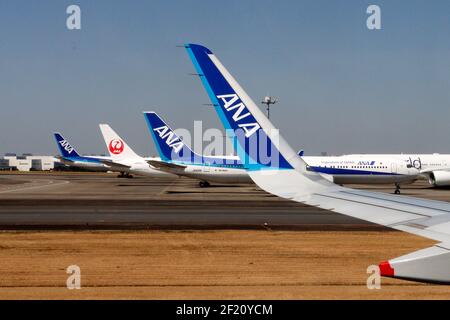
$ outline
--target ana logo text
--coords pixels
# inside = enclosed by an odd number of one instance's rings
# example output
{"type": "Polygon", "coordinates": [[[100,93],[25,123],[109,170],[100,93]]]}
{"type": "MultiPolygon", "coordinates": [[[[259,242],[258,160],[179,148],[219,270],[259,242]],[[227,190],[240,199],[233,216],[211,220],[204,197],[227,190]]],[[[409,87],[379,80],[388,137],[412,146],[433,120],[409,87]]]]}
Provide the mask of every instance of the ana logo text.
{"type": "MultiPolygon", "coordinates": [[[[246,106],[240,101],[239,97],[235,94],[228,94],[224,95],[220,95],[216,97],[222,100],[223,104],[223,108],[228,112],[233,111],[232,118],[236,123],[246,118],[251,115],[248,111],[246,106]]],[[[248,138],[253,134],[259,130],[260,128],[259,124],[255,122],[249,123],[241,123],[237,125],[245,131],[245,136],[248,138]]]]}
{"type": "Polygon", "coordinates": [[[375,165],[376,161],[359,161],[358,164],[358,166],[371,166],[375,165]]]}
{"type": "Polygon", "coordinates": [[[124,144],[122,140],[118,139],[114,139],[110,141],[109,146],[109,151],[113,154],[120,154],[123,152],[124,148],[124,144]]]}
{"type": "Polygon", "coordinates": [[[153,130],[158,133],[159,137],[163,140],[165,140],[165,142],[169,147],[173,149],[173,151],[177,154],[180,152],[183,147],[183,143],[176,135],[175,137],[175,133],[170,130],[167,126],[164,126],[156,128],[153,130]]]}
{"type": "Polygon", "coordinates": [[[62,140],[58,142],[64,149],[66,151],[70,154],[73,152],[74,148],[65,140],[62,140]]]}

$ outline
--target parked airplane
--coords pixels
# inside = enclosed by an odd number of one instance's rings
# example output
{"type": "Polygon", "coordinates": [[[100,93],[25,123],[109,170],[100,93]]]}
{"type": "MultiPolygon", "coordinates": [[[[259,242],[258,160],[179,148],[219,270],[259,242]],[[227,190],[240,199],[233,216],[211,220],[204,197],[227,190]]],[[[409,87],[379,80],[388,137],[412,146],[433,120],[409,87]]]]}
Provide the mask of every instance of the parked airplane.
{"type": "Polygon", "coordinates": [[[102,161],[109,159],[107,157],[97,156],[81,156],[75,149],[61,134],[56,132],[54,135],[58,148],[60,152],[61,156],[57,157],[61,162],[67,165],[84,169],[96,171],[107,171],[112,169],[102,161]]]}
{"type": "Polygon", "coordinates": [[[400,193],[400,184],[411,183],[421,178],[419,170],[409,165],[403,160],[393,156],[391,157],[376,155],[344,155],[342,156],[303,156],[302,158],[307,164],[307,169],[313,171],[331,176],[331,181],[337,184],[385,184],[394,183],[396,187],[395,191],[396,195],[400,193]]]}
{"type": "Polygon", "coordinates": [[[231,184],[238,184],[253,183],[244,169],[237,156],[208,156],[200,155],[191,150],[161,118],[154,112],[143,112],[150,132],[162,161],[148,160],[149,163],[159,169],[178,175],[200,180],[199,187],[208,187],[211,182],[231,184]]]}
{"type": "Polygon", "coordinates": [[[395,158],[405,163],[407,167],[417,169],[423,178],[428,180],[431,185],[438,186],[450,186],[450,154],[403,154],[365,155],[349,155],[349,157],[360,156],[383,158],[381,157],[390,158],[395,158]]]}
{"type": "Polygon", "coordinates": [[[428,282],[450,283],[450,203],[446,202],[420,199],[411,197],[400,197],[381,193],[350,189],[333,184],[315,172],[306,170],[307,165],[287,143],[264,114],[210,50],[200,45],[188,44],[185,46],[206,89],[222,124],[228,129],[234,130],[233,143],[241,160],[251,158],[253,162],[248,164],[243,160],[244,167],[254,182],[264,190],[277,196],[372,222],[435,240],[438,244],[379,264],[380,274],[386,276],[428,282]],[[259,156],[261,144],[253,145],[257,151],[247,147],[256,140],[265,141],[270,151],[278,155],[275,160],[268,163],[262,162],[259,156]]]}
{"type": "MultiPolygon", "coordinates": [[[[81,156],[69,142],[59,133],[54,133],[54,134],[61,156],[57,158],[63,163],[70,166],[82,168],[94,171],[107,171],[120,172],[120,177],[131,177],[128,173],[133,173],[155,177],[176,177],[176,176],[150,167],[150,165],[145,161],[148,159],[138,159],[130,157],[134,153],[123,140],[119,138],[112,129],[105,125],[102,130],[110,139],[111,145],[108,149],[110,153],[115,152],[117,153],[114,157],[100,156],[81,156]],[[120,159],[120,154],[122,153],[129,158],[120,159]],[[120,140],[122,145],[115,144],[120,140]],[[113,142],[113,136],[115,140],[113,142]]],[[[159,159],[157,158],[148,158],[151,159],[159,159]]]]}
{"type": "Polygon", "coordinates": [[[145,158],[137,155],[119,135],[107,124],[100,124],[99,126],[110,156],[107,161],[105,159],[103,162],[108,164],[112,167],[121,167],[121,174],[118,176],[132,177],[132,174],[155,177],[155,178],[166,177],[171,177],[176,178],[177,176],[170,173],[159,170],[152,166],[146,161],[160,161],[160,158],[145,158]]]}

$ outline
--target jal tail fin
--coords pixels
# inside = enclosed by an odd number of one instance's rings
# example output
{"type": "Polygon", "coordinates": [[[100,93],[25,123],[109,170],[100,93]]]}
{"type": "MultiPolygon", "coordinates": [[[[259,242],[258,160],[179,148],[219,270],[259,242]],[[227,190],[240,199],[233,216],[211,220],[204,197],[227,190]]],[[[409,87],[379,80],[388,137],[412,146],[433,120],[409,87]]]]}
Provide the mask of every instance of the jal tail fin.
{"type": "Polygon", "coordinates": [[[217,113],[223,125],[231,135],[237,153],[247,170],[276,169],[288,169],[297,168],[304,171],[304,163],[279,134],[277,130],[211,51],[206,47],[196,44],[186,44],[185,47],[197,71],[217,113]]]}
{"type": "Polygon", "coordinates": [[[115,159],[132,158],[142,158],[136,154],[118,134],[107,124],[99,124],[100,129],[102,133],[105,143],[111,158],[115,159]]]}
{"type": "Polygon", "coordinates": [[[58,148],[62,156],[66,158],[75,157],[80,157],[80,156],[73,146],[59,133],[55,131],[54,135],[58,148]]]}
{"type": "Polygon", "coordinates": [[[165,161],[178,161],[194,163],[197,162],[201,162],[201,156],[192,151],[172,129],[154,112],[150,112],[144,112],[144,116],[146,120],[150,133],[154,141],[161,159],[165,161]]]}

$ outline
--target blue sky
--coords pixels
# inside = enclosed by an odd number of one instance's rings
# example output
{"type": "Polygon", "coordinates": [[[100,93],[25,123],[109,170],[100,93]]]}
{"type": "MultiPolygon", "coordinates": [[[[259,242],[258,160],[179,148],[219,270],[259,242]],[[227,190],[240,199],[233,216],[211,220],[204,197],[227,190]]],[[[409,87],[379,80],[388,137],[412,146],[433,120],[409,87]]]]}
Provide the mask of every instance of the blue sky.
{"type": "Polygon", "coordinates": [[[355,0],[267,1],[91,1],[43,1],[1,0],[0,5],[0,153],[8,152],[44,154],[58,152],[50,134],[55,130],[63,132],[82,153],[105,153],[106,149],[100,135],[98,123],[107,122],[141,154],[155,154],[141,111],[152,110],[159,112],[173,127],[192,129],[194,120],[203,120],[203,127],[222,128],[214,111],[203,104],[210,102],[198,78],[187,75],[194,70],[185,51],[175,46],[189,42],[199,43],[210,47],[256,102],[269,92],[281,100],[272,110],[271,119],[294,148],[302,148],[311,155],[326,151],[330,154],[354,153],[433,152],[450,153],[450,37],[450,1],[359,1],[355,0]],[[379,4],[382,14],[382,31],[369,31],[366,27],[366,9],[369,4],[379,4]],[[82,29],[77,31],[66,30],[66,8],[71,4],[80,5],[82,12],[82,29]]]}

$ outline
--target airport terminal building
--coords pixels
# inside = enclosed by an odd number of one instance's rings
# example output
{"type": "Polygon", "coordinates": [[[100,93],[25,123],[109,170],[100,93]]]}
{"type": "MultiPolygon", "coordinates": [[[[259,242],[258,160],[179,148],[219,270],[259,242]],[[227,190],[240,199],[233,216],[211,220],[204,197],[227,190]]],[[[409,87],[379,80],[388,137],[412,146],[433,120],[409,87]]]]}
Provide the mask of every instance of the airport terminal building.
{"type": "Polygon", "coordinates": [[[4,156],[0,157],[0,170],[21,171],[47,171],[55,169],[55,163],[59,163],[57,159],[53,156],[37,156],[30,154],[25,154],[18,156],[13,153],[6,153],[4,156]]]}

